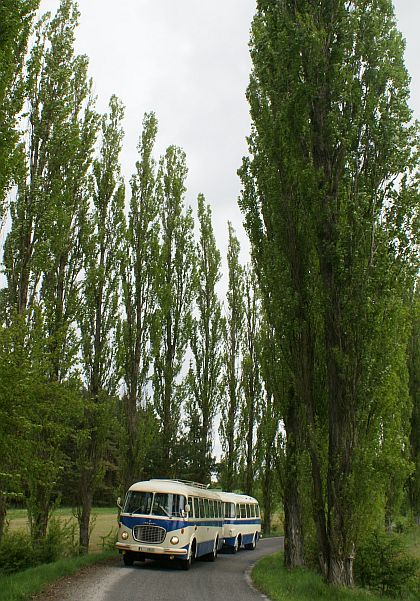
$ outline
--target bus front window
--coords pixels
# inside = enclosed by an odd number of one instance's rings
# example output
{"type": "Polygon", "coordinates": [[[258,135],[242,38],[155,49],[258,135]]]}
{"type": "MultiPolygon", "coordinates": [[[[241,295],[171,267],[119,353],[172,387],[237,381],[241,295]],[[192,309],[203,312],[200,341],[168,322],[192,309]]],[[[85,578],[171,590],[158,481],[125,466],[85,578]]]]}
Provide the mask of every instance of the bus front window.
{"type": "Polygon", "coordinates": [[[150,514],[152,503],[153,493],[149,492],[133,491],[128,492],[123,512],[125,513],[138,514],[150,514]]]}
{"type": "Polygon", "coordinates": [[[186,503],[186,498],[181,495],[161,493],[155,493],[152,509],[152,513],[153,515],[169,517],[184,517],[184,510],[186,503]]]}

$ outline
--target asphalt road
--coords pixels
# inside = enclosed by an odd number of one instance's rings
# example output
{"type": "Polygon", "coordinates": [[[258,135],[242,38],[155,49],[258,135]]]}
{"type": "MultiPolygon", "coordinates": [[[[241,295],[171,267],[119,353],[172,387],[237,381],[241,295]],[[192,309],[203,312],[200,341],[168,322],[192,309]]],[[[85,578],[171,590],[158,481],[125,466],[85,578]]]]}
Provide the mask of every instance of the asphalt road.
{"type": "Polygon", "coordinates": [[[175,564],[148,560],[144,563],[135,563],[133,567],[125,567],[120,560],[87,571],[78,578],[70,579],[48,595],[39,597],[40,601],[55,599],[62,601],[224,601],[261,601],[261,594],[250,586],[246,571],[260,558],[283,548],[283,538],[261,539],[255,551],[241,550],[235,555],[220,554],[214,563],[197,560],[189,571],[184,571],[175,564]]]}

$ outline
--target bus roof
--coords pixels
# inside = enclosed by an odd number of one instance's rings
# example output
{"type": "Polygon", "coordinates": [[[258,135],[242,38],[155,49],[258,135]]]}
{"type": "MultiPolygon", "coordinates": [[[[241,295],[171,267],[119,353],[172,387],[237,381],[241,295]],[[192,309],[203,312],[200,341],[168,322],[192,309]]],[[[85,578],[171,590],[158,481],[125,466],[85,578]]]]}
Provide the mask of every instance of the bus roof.
{"type": "Polygon", "coordinates": [[[194,483],[187,483],[182,481],[167,479],[149,479],[151,480],[137,482],[130,486],[129,491],[159,492],[173,494],[181,494],[187,496],[195,496],[220,500],[220,493],[206,488],[205,486],[194,483]]]}
{"type": "Polygon", "coordinates": [[[250,496],[236,493],[228,492],[219,492],[220,499],[225,502],[236,503],[259,503],[256,499],[250,496]]]}

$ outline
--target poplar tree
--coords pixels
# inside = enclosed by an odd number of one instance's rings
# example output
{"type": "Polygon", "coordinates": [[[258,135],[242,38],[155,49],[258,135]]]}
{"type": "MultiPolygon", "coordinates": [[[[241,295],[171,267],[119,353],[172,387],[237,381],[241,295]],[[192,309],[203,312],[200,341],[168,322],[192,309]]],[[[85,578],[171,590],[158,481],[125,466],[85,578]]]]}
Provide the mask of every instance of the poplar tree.
{"type": "Polygon", "coordinates": [[[412,404],[412,408],[410,430],[410,444],[411,458],[414,469],[408,483],[408,494],[410,506],[416,523],[420,525],[420,295],[419,282],[417,281],[411,302],[411,332],[408,351],[409,387],[412,404]]]}
{"type": "Polygon", "coordinates": [[[3,0],[0,7],[0,158],[0,224],[4,216],[5,208],[5,197],[10,184],[13,180],[16,182],[20,160],[18,156],[17,147],[19,135],[16,127],[19,113],[23,103],[23,80],[22,73],[23,63],[35,10],[39,4],[39,0],[3,0]]]}
{"type": "MultiPolygon", "coordinates": [[[[390,0],[311,2],[305,0],[274,3],[260,0],[253,25],[251,48],[253,68],[248,94],[254,126],[250,141],[250,171],[258,193],[245,195],[243,205],[254,248],[254,257],[266,279],[275,266],[266,261],[277,252],[286,260],[291,280],[284,283],[296,308],[295,332],[300,332],[303,364],[300,381],[294,376],[292,392],[299,402],[300,420],[307,424],[304,441],[311,455],[314,502],[320,564],[330,583],[353,585],[353,562],[358,541],[364,534],[375,481],[375,463],[385,452],[380,443],[384,420],[390,420],[389,402],[397,415],[405,408],[394,398],[382,394],[396,372],[402,346],[407,345],[405,316],[402,309],[404,290],[411,286],[412,266],[418,193],[410,174],[416,163],[412,153],[414,130],[409,124],[411,116],[407,105],[408,79],[403,63],[403,42],[397,30],[390,0]],[[322,498],[321,478],[326,463],[326,499],[322,498]],[[289,220],[290,210],[298,212],[298,220],[289,220]],[[294,279],[300,272],[300,285],[294,286],[294,279]],[[292,230],[293,238],[283,235],[292,230]],[[395,359],[395,344],[399,350],[395,359]]],[[[278,292],[268,281],[268,291],[275,299],[278,292]]],[[[398,447],[405,442],[403,432],[398,447]]]]}
{"type": "Polygon", "coordinates": [[[228,252],[227,256],[228,270],[228,285],[226,315],[225,319],[226,323],[224,338],[224,374],[223,378],[224,394],[221,403],[221,418],[219,430],[223,452],[220,477],[222,486],[226,491],[231,491],[238,485],[237,474],[239,455],[239,412],[241,404],[241,353],[243,337],[244,297],[244,272],[239,260],[240,246],[233,227],[229,221],[228,226],[228,252]]]}
{"type": "Polygon", "coordinates": [[[210,207],[205,202],[204,196],[198,195],[198,218],[200,235],[196,250],[197,263],[193,281],[195,305],[196,309],[193,313],[190,344],[193,356],[188,377],[188,383],[190,398],[186,409],[189,428],[188,445],[192,458],[189,468],[189,478],[199,482],[210,482],[213,460],[212,456],[213,442],[213,424],[216,412],[220,402],[221,385],[220,376],[222,364],[221,346],[222,342],[223,322],[220,303],[216,289],[221,277],[221,259],[214,236],[210,207]]]}
{"type": "Polygon", "coordinates": [[[155,301],[155,280],[157,276],[158,246],[158,203],[156,194],[156,164],[152,154],[157,133],[157,121],[153,112],[144,116],[143,127],[138,146],[139,157],[136,166],[136,171],[130,180],[131,194],[128,221],[122,234],[123,242],[120,267],[121,275],[123,316],[119,337],[119,361],[124,384],[124,393],[121,400],[121,417],[124,442],[120,458],[123,484],[125,490],[135,481],[141,479],[145,467],[144,460],[154,435],[148,382],[151,359],[150,333],[155,301]]]}
{"type": "Polygon", "coordinates": [[[69,379],[75,366],[78,349],[76,320],[79,298],[79,277],[82,267],[81,237],[87,209],[86,192],[87,175],[91,164],[98,120],[92,108],[91,85],[87,75],[88,62],[86,56],[74,56],[74,32],[78,18],[77,6],[70,0],[63,0],[55,16],[51,20],[47,14],[37,26],[36,39],[27,63],[25,89],[28,120],[28,130],[25,171],[20,178],[16,197],[11,206],[11,230],[6,240],[4,258],[7,284],[8,326],[20,335],[15,341],[15,349],[29,359],[33,375],[35,400],[29,411],[28,456],[35,458],[27,465],[24,476],[28,493],[28,507],[32,536],[36,542],[45,536],[54,488],[64,460],[62,445],[69,432],[69,420],[74,418],[78,393],[70,391],[69,379]],[[52,418],[57,423],[51,428],[52,418]],[[51,412],[53,405],[57,413],[51,412]]]}
{"type": "Polygon", "coordinates": [[[114,95],[110,100],[108,114],[103,116],[101,122],[101,141],[100,156],[94,160],[90,185],[91,204],[82,236],[83,264],[83,281],[81,286],[78,319],[81,336],[81,351],[86,391],[83,419],[76,434],[75,457],[77,484],[78,517],[80,530],[80,546],[83,552],[89,551],[90,519],[93,497],[104,474],[104,457],[113,408],[110,401],[117,391],[118,377],[116,365],[116,331],[119,308],[119,267],[118,263],[121,247],[122,226],[124,210],[124,187],[120,172],[119,157],[123,135],[121,124],[124,110],[120,101],[114,95]]]}
{"type": "Polygon", "coordinates": [[[193,221],[191,209],[184,209],[185,180],[187,172],[184,151],[171,145],[160,161],[158,191],[159,220],[161,229],[157,276],[155,280],[156,308],[154,318],[152,335],[154,370],[153,376],[154,404],[160,427],[160,449],[161,455],[157,460],[157,470],[163,476],[173,477],[178,469],[177,442],[181,432],[181,407],[184,395],[184,389],[181,379],[181,370],[191,332],[192,277],[195,260],[193,238],[193,221]]]}
{"type": "Polygon", "coordinates": [[[244,270],[244,316],[243,355],[241,368],[242,390],[243,388],[242,405],[240,413],[240,436],[243,441],[244,471],[244,492],[249,495],[253,494],[255,478],[255,457],[256,453],[255,440],[260,413],[262,392],[259,360],[257,348],[260,324],[260,309],[257,296],[257,284],[255,274],[250,266],[244,270]]]}
{"type": "MultiPolygon", "coordinates": [[[[258,341],[258,359],[260,367],[264,391],[261,407],[261,415],[258,426],[257,437],[258,443],[256,457],[256,463],[258,468],[262,492],[262,506],[263,528],[265,533],[270,534],[275,501],[277,474],[276,466],[280,463],[277,457],[278,450],[276,444],[281,428],[282,410],[282,403],[281,370],[279,370],[279,360],[276,339],[272,330],[263,316],[258,341]]],[[[284,486],[281,491],[284,495],[284,486]]],[[[284,485],[284,478],[282,483],[284,485]]]]}

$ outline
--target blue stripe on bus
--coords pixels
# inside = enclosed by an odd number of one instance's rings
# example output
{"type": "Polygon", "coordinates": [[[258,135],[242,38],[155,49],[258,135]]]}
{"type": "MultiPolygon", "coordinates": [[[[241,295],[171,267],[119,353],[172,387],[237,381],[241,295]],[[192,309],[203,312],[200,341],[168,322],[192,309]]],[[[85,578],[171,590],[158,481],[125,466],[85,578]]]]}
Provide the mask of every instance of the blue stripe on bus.
{"type": "Polygon", "coordinates": [[[168,532],[192,526],[222,527],[224,523],[220,520],[215,519],[213,520],[203,520],[198,521],[194,519],[190,521],[180,520],[154,519],[150,517],[142,517],[121,515],[120,518],[120,522],[125,526],[131,529],[135,526],[142,525],[150,525],[162,527],[168,532]]]}
{"type": "Polygon", "coordinates": [[[225,519],[224,522],[226,524],[233,524],[237,525],[246,524],[252,524],[259,525],[261,524],[261,520],[260,518],[256,519],[255,518],[247,519],[235,518],[237,519],[225,519]]]}

